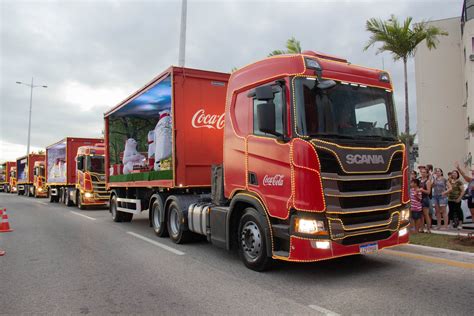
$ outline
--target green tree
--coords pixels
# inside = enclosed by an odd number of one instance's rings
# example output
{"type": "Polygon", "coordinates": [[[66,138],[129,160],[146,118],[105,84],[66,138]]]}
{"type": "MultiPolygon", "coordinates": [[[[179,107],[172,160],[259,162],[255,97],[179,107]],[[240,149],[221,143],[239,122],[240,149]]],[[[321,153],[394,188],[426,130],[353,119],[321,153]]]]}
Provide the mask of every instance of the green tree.
{"type": "MultiPolygon", "coordinates": [[[[424,21],[412,24],[412,17],[408,17],[401,23],[396,16],[391,15],[390,19],[385,20],[374,18],[367,20],[365,29],[371,33],[369,40],[364,48],[366,50],[378,43],[382,44],[378,49],[377,53],[390,52],[395,61],[402,60],[404,65],[405,110],[405,134],[410,136],[409,119],[408,89],[407,68],[407,62],[408,58],[414,56],[417,47],[422,41],[426,40],[426,45],[430,50],[436,48],[439,41],[438,37],[448,35],[448,33],[435,26],[429,25],[429,21],[424,21]]],[[[409,136],[404,138],[408,140],[409,136]]]]}
{"type": "Polygon", "coordinates": [[[292,37],[286,41],[286,50],[275,50],[271,52],[268,56],[272,56],[284,54],[300,54],[302,51],[300,43],[300,41],[296,40],[295,37],[292,37]]]}

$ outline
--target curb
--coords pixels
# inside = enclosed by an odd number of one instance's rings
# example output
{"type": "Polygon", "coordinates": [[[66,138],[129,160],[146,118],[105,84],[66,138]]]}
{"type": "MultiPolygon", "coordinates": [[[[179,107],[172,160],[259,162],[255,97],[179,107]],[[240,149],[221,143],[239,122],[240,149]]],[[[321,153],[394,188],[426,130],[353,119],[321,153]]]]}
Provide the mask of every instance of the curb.
{"type": "Polygon", "coordinates": [[[474,258],[474,253],[466,252],[462,251],[454,250],[443,248],[433,247],[421,245],[413,244],[407,244],[403,246],[422,249],[426,250],[439,251],[461,255],[466,255],[474,258]]]}

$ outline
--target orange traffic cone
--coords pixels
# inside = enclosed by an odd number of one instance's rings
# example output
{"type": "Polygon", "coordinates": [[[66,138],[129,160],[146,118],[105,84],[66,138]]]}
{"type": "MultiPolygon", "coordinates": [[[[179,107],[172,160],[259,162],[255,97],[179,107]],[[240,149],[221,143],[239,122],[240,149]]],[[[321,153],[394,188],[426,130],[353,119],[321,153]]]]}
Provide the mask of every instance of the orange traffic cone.
{"type": "Polygon", "coordinates": [[[0,256],[4,256],[6,252],[5,251],[0,249],[0,256]]]}
{"type": "Polygon", "coordinates": [[[6,208],[2,211],[0,208],[0,233],[8,232],[12,232],[13,231],[10,227],[8,220],[8,216],[6,213],[6,208]]]}

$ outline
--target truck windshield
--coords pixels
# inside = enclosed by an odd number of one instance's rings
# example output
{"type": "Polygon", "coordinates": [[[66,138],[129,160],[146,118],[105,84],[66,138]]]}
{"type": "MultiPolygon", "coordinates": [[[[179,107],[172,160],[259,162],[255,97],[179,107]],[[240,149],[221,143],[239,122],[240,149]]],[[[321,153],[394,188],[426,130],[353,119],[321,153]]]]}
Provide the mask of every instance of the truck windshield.
{"type": "Polygon", "coordinates": [[[384,89],[360,85],[344,84],[338,81],[336,86],[327,90],[317,89],[317,81],[312,78],[295,78],[296,110],[297,132],[301,135],[315,137],[323,137],[369,139],[396,140],[397,130],[391,92],[384,89]]]}
{"type": "Polygon", "coordinates": [[[87,171],[102,174],[105,172],[105,163],[104,156],[87,156],[86,161],[87,171]]]}
{"type": "Polygon", "coordinates": [[[44,167],[36,167],[36,175],[39,176],[44,176],[44,167]]]}

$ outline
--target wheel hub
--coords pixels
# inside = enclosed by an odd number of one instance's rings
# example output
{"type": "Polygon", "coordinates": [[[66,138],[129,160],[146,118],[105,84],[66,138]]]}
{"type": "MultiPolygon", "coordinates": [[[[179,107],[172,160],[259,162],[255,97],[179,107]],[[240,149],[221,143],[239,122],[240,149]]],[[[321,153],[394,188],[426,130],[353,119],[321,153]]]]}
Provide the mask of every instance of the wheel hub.
{"type": "Polygon", "coordinates": [[[262,250],[262,245],[261,234],[259,229],[257,225],[253,222],[247,222],[244,226],[242,230],[241,237],[241,242],[242,248],[246,256],[252,259],[256,259],[260,254],[262,250]]]}

